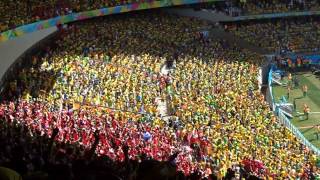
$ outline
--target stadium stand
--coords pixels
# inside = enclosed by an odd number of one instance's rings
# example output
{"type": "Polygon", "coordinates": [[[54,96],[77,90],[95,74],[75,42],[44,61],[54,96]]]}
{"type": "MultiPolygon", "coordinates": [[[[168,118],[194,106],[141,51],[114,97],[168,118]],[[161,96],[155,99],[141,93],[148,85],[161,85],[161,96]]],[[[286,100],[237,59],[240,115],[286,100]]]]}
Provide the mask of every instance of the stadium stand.
{"type": "Polygon", "coordinates": [[[290,12],[309,11],[315,11],[320,9],[320,2],[317,0],[271,0],[273,1],[267,0],[227,0],[226,4],[225,11],[231,15],[235,16],[244,15],[270,14],[275,13],[286,13],[290,12]]]}
{"type": "Polygon", "coordinates": [[[264,21],[251,21],[231,24],[227,24],[227,30],[242,38],[251,43],[263,48],[267,49],[271,52],[278,52],[283,50],[287,51],[296,52],[315,52],[319,51],[319,47],[320,43],[319,41],[320,33],[318,30],[320,26],[320,22],[318,17],[298,17],[300,18],[278,19],[272,19],[264,21]]]}
{"type": "Polygon", "coordinates": [[[111,0],[113,1],[105,0],[97,0],[93,1],[91,0],[87,1],[79,0],[66,0],[68,1],[58,0],[41,1],[31,0],[20,0],[16,1],[12,0],[6,1],[0,1],[0,15],[1,19],[0,24],[0,32],[2,32],[23,25],[28,24],[42,20],[48,19],[53,17],[65,15],[75,12],[79,12],[97,9],[101,8],[110,7],[127,4],[139,2],[145,2],[132,0],[134,1],[111,0]]]}
{"type": "Polygon", "coordinates": [[[301,0],[244,0],[224,0],[226,1],[208,2],[199,4],[191,5],[187,5],[187,7],[191,7],[197,10],[205,9],[212,10],[218,12],[222,12],[228,15],[233,17],[242,16],[253,16],[257,15],[286,14],[294,14],[295,12],[320,11],[320,2],[317,0],[307,0],[309,1],[301,0]]]}
{"type": "Polygon", "coordinates": [[[163,14],[157,11],[112,16],[74,23],[63,29],[52,43],[25,61],[22,67],[17,67],[17,74],[10,79],[5,86],[0,107],[1,130],[0,143],[0,165],[11,168],[26,178],[59,179],[165,179],[199,179],[203,178],[220,179],[242,178],[281,179],[311,179],[320,172],[316,165],[316,156],[309,149],[302,145],[292,133],[276,120],[258,87],[258,67],[264,63],[264,57],[231,44],[204,36],[200,33],[204,27],[208,27],[207,22],[189,18],[163,14]],[[155,99],[159,97],[167,102],[170,113],[166,119],[158,113],[155,99]],[[167,75],[161,73],[162,65],[172,62],[172,68],[167,75]]]}

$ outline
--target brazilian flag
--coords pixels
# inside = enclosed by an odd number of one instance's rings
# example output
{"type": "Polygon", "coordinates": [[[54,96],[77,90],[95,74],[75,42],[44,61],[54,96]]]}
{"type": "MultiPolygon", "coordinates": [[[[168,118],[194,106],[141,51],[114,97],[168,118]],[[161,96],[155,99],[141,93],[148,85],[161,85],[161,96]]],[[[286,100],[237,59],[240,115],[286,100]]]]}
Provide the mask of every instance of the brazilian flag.
{"type": "Polygon", "coordinates": [[[207,95],[205,98],[207,102],[211,101],[213,99],[211,95],[207,95]]]}
{"type": "Polygon", "coordinates": [[[173,94],[173,90],[171,86],[169,86],[171,85],[167,86],[167,93],[169,94],[173,94]]]}
{"type": "Polygon", "coordinates": [[[110,58],[107,54],[104,58],[105,63],[109,63],[110,62],[110,58]]]}
{"type": "Polygon", "coordinates": [[[217,105],[212,96],[211,95],[207,95],[205,98],[207,105],[208,103],[211,108],[215,108],[217,105]]]}
{"type": "Polygon", "coordinates": [[[316,161],[316,165],[319,169],[320,167],[320,157],[318,157],[316,161]]]}

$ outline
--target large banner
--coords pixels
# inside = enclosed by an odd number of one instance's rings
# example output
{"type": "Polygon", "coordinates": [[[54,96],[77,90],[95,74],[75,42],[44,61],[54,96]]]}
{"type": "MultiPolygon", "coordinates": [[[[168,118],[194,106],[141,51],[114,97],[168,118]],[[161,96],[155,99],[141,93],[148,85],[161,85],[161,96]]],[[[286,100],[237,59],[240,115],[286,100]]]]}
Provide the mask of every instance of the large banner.
{"type": "Polygon", "coordinates": [[[136,3],[125,5],[118,6],[89,11],[74,13],[68,15],[55,17],[50,19],[37,22],[26,25],[21,26],[11,30],[6,31],[0,34],[0,42],[6,41],[13,38],[20,36],[24,34],[33,32],[61,24],[69,23],[75,21],[83,20],[95,17],[121,13],[132,11],[155,8],[173,6],[177,5],[190,4],[198,3],[202,2],[206,2],[217,1],[215,0],[163,0],[161,1],[156,1],[140,3],[136,3]]]}

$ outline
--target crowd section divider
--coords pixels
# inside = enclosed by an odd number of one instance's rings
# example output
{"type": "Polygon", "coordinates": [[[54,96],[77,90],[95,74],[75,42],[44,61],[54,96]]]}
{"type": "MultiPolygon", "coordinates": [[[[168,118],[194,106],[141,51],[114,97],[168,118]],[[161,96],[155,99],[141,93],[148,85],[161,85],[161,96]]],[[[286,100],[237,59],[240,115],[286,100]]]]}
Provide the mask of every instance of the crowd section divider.
{"type": "Polygon", "coordinates": [[[274,97],[272,91],[272,74],[275,69],[275,65],[273,63],[272,65],[269,72],[268,79],[268,85],[269,93],[271,97],[271,104],[272,109],[278,117],[279,120],[281,124],[282,124],[294,134],[308,149],[312,151],[318,156],[320,156],[320,150],[316,147],[308,140],[305,137],[297,127],[292,124],[290,120],[279,107],[279,104],[275,103],[274,97]]]}
{"type": "Polygon", "coordinates": [[[244,21],[249,20],[262,19],[279,18],[289,17],[302,16],[307,16],[320,15],[320,11],[302,11],[300,12],[295,12],[279,13],[261,14],[253,15],[249,15],[233,17],[230,21],[244,21]]]}
{"type": "Polygon", "coordinates": [[[161,0],[157,1],[152,1],[140,3],[135,3],[124,5],[93,10],[76,13],[72,13],[67,15],[62,16],[58,16],[50,19],[40,21],[25,25],[20,26],[16,28],[0,33],[0,42],[3,42],[25,34],[48,28],[54,26],[70,23],[71,22],[84,20],[92,18],[97,17],[128,12],[156,8],[173,6],[191,4],[206,2],[220,1],[218,0],[161,0]]]}

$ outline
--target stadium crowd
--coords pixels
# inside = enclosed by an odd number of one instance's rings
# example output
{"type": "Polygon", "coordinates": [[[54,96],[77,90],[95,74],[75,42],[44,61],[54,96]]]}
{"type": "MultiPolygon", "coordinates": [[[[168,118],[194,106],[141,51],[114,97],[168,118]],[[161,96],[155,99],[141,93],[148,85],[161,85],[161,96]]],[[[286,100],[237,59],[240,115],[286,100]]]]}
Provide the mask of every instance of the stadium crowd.
{"type": "Polygon", "coordinates": [[[23,25],[35,22],[41,20],[52,18],[52,17],[66,15],[75,12],[79,12],[86,11],[108,7],[113,7],[115,6],[127,4],[139,2],[144,2],[146,1],[126,0],[91,0],[87,1],[79,0],[66,0],[68,1],[60,0],[39,1],[33,0],[17,0],[19,1],[11,0],[7,0],[5,1],[0,1],[0,15],[1,19],[0,24],[0,32],[2,32],[23,25]]]}
{"type": "Polygon", "coordinates": [[[268,14],[277,13],[297,12],[300,11],[315,11],[320,9],[320,2],[317,0],[271,0],[273,1],[267,0],[227,0],[225,4],[225,6],[224,11],[233,16],[248,15],[268,14]]]}
{"type": "Polygon", "coordinates": [[[320,47],[319,48],[320,43],[319,39],[320,35],[319,27],[320,27],[319,19],[316,17],[300,17],[302,18],[290,19],[277,19],[266,21],[259,22],[253,21],[246,22],[233,24],[227,24],[226,30],[232,32],[237,36],[249,42],[258,46],[266,49],[272,52],[288,51],[295,52],[315,52],[319,51],[320,47]]]}
{"type": "Polygon", "coordinates": [[[50,166],[61,167],[67,180],[77,177],[79,170],[76,162],[84,159],[86,150],[95,152],[98,157],[107,157],[117,163],[111,171],[105,163],[102,167],[126,179],[141,179],[155,177],[184,178],[188,176],[196,179],[205,178],[237,176],[246,177],[250,174],[262,178],[284,179],[289,178],[309,179],[319,174],[319,169],[315,167],[316,156],[299,142],[293,134],[278,122],[271,112],[258,87],[258,68],[263,62],[263,57],[221,41],[214,40],[209,37],[203,37],[200,32],[209,24],[199,20],[168,15],[154,10],[152,14],[147,12],[107,17],[71,24],[60,32],[58,39],[40,53],[35,55],[19,70],[19,74],[7,83],[5,90],[1,96],[3,100],[0,106],[1,132],[1,145],[0,154],[7,154],[0,159],[0,165],[6,165],[22,174],[50,171],[50,166]],[[165,120],[158,114],[156,97],[167,101],[170,118],[165,120]],[[133,165],[147,159],[167,162],[147,171],[142,170],[147,167],[133,165]],[[47,136],[54,139],[52,148],[55,154],[42,159],[42,150],[49,146],[50,141],[40,140],[47,136]],[[168,62],[173,62],[172,69],[167,75],[161,74],[161,67],[168,62]],[[15,155],[24,159],[20,169],[13,166],[20,161],[15,155]],[[35,143],[31,145],[27,144],[26,132],[35,143]],[[119,166],[123,162],[128,163],[131,158],[131,165],[119,166]],[[70,144],[78,147],[73,149],[70,144]]]}

